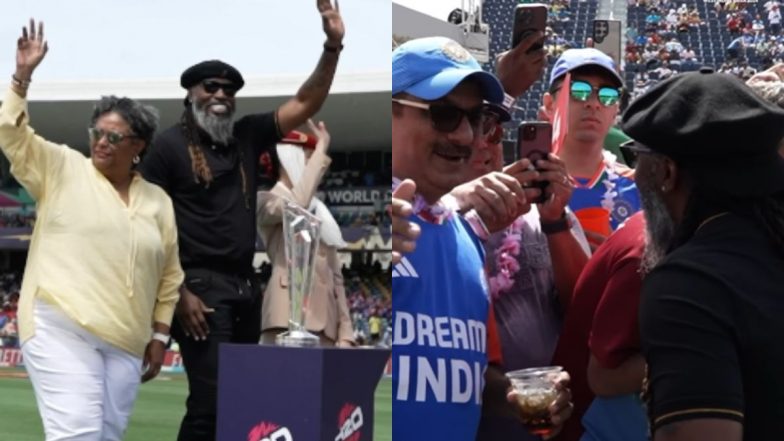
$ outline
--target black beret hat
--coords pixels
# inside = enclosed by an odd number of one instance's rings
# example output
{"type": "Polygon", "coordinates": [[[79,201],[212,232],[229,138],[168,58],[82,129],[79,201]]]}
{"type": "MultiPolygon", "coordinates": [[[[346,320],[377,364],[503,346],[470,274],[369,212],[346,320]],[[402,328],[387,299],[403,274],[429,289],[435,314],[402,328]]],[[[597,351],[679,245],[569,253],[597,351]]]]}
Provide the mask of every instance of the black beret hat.
{"type": "Polygon", "coordinates": [[[702,70],[677,75],[661,82],[631,103],[622,118],[622,129],[632,139],[654,151],[669,157],[689,172],[703,185],[737,196],[759,196],[784,191],[784,162],[778,154],[778,146],[784,135],[784,111],[759,97],[738,78],[730,75],[702,70]]]}
{"type": "Polygon", "coordinates": [[[205,79],[212,78],[222,78],[230,80],[239,89],[243,87],[244,83],[243,77],[237,69],[230,65],[219,60],[207,60],[191,66],[182,73],[180,83],[183,88],[188,89],[205,79]]]}

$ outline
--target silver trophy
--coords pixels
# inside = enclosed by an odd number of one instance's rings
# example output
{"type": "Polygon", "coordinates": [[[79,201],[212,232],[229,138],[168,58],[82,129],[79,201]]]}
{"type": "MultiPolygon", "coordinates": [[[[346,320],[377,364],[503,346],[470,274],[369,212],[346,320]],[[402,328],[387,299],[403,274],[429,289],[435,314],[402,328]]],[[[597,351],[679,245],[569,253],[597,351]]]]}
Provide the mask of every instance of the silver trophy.
{"type": "Polygon", "coordinates": [[[284,346],[308,347],[319,346],[319,337],[308,332],[304,325],[306,312],[311,291],[315,257],[318,251],[321,221],[307,210],[291,202],[286,202],[283,218],[284,239],[285,243],[284,247],[288,270],[290,311],[289,322],[289,330],[276,336],[276,344],[284,346]]]}

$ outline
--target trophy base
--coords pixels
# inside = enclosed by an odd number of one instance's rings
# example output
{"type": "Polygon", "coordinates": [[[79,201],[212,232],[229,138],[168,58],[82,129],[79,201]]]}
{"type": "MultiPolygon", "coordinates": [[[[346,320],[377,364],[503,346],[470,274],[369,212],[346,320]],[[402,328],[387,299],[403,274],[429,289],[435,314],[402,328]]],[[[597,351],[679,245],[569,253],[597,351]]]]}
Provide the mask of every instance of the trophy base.
{"type": "Polygon", "coordinates": [[[320,341],[319,337],[305,330],[293,330],[282,333],[276,336],[276,345],[291,347],[318,347],[320,341]]]}

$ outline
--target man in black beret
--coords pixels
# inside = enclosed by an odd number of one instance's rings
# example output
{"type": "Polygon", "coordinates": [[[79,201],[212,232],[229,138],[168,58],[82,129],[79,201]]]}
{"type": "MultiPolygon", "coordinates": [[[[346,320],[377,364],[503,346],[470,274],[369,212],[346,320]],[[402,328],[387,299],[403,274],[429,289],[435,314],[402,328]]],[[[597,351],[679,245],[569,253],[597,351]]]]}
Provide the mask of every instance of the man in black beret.
{"type": "Polygon", "coordinates": [[[642,347],[648,366],[651,425],[655,441],[742,441],[780,439],[784,411],[784,381],[781,372],[784,361],[781,339],[784,335],[784,270],[784,162],[776,150],[784,134],[784,111],[756,96],[741,80],[726,74],[703,71],[679,75],[662,82],[630,105],[623,118],[623,130],[634,140],[623,148],[638,156],[636,176],[647,223],[647,242],[643,260],[644,279],[640,315],[642,347]]]}
{"type": "Polygon", "coordinates": [[[304,123],[320,109],[328,94],[342,47],[344,27],[337,3],[333,6],[330,0],[316,0],[326,38],[322,55],[314,72],[293,97],[273,111],[248,115],[235,121],[236,94],[244,85],[243,77],[237,69],[221,61],[211,60],[199,63],[183,71],[180,84],[188,90],[181,122],[161,133],[153,142],[140,170],[146,179],[161,186],[171,196],[177,217],[180,257],[186,275],[172,328],[172,336],[178,341],[188,377],[190,393],[186,403],[187,409],[178,437],[180,441],[215,441],[218,344],[225,342],[258,344],[260,335],[261,292],[252,275],[256,233],[256,199],[259,156],[264,152],[275,155],[275,146],[282,136],[304,123]]]}

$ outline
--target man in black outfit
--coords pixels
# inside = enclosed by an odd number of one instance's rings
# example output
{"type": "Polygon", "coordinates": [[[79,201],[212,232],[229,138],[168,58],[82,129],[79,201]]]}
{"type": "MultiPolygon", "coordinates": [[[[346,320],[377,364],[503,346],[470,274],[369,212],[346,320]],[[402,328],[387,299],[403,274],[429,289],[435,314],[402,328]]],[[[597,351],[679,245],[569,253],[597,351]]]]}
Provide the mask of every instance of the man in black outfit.
{"type": "Polygon", "coordinates": [[[188,90],[181,122],[156,137],[139,169],[146,179],[161,186],[173,200],[178,228],[180,257],[186,276],[171,333],[179,343],[188,377],[190,393],[186,404],[187,410],[178,435],[178,441],[215,441],[218,358],[218,344],[225,342],[258,344],[260,335],[261,291],[251,274],[256,234],[256,197],[259,157],[264,152],[275,156],[275,145],[285,134],[304,123],[320,109],[329,92],[342,46],[344,26],[336,4],[334,8],[329,0],[317,0],[326,38],[323,53],[315,70],[294,97],[272,112],[253,114],[234,121],[235,95],[244,85],[243,77],[234,67],[218,60],[204,61],[189,68],[181,75],[181,86],[188,90]]]}
{"type": "Polygon", "coordinates": [[[648,231],[648,241],[643,261],[644,270],[650,270],[642,286],[640,317],[643,352],[648,364],[649,409],[654,441],[739,441],[780,440],[784,431],[784,376],[780,375],[784,360],[784,193],[784,163],[776,149],[784,134],[784,111],[758,97],[743,82],[729,75],[701,71],[679,75],[663,82],[632,103],[623,118],[623,129],[634,141],[623,147],[638,156],[636,179],[642,198],[648,231]]]}

